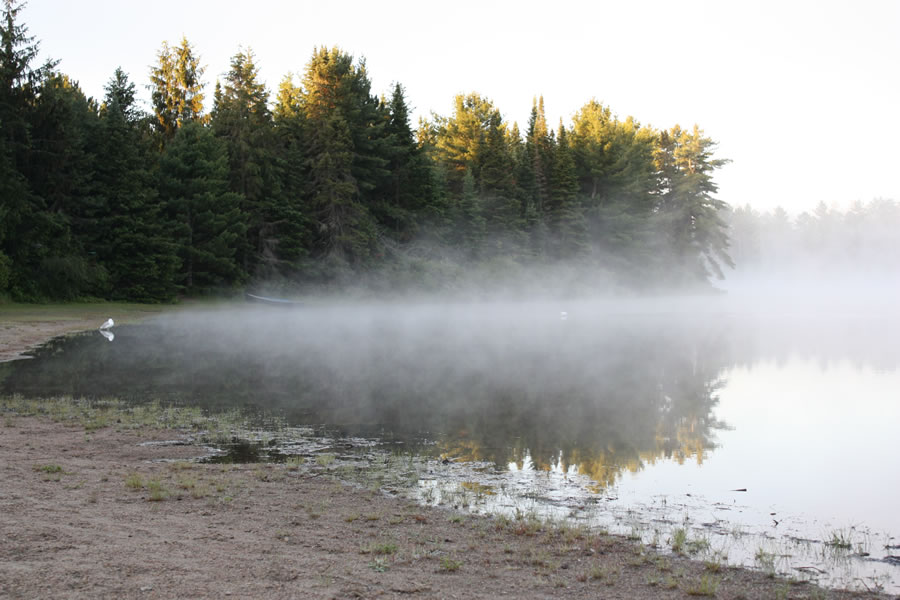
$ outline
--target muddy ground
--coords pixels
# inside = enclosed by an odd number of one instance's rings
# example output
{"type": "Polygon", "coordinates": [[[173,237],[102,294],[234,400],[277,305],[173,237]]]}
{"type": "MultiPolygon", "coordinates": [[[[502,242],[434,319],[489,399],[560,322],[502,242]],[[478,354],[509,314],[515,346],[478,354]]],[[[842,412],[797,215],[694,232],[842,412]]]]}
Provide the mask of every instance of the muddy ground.
{"type": "MultiPolygon", "coordinates": [[[[90,431],[79,425],[8,413],[0,414],[0,598],[459,598],[681,598],[703,596],[721,598],[887,598],[879,595],[835,591],[771,577],[763,573],[663,554],[621,538],[578,529],[466,515],[424,506],[341,482],[325,466],[312,464],[220,465],[189,462],[203,450],[195,446],[147,445],[148,441],[172,439],[177,433],[153,428],[120,429],[113,425],[90,431]]],[[[39,330],[12,340],[9,327],[0,333],[0,347],[25,350],[35,338],[63,332],[44,325],[39,330]]]]}

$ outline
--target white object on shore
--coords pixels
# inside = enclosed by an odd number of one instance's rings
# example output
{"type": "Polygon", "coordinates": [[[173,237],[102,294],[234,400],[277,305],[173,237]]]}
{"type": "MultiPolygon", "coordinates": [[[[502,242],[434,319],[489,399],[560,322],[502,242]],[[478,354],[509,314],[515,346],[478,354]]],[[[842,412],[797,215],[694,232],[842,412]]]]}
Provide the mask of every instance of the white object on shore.
{"type": "Polygon", "coordinates": [[[110,318],[100,326],[100,330],[108,329],[112,327],[113,327],[114,323],[113,319],[111,318],[110,318]]]}

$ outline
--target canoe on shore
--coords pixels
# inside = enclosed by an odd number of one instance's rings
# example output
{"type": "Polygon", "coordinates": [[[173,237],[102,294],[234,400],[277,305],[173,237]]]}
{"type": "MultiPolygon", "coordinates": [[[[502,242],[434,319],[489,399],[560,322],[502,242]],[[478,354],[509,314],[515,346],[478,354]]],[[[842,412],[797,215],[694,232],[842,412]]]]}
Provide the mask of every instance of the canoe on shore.
{"type": "Polygon", "coordinates": [[[302,302],[294,300],[260,296],[248,293],[245,293],[245,299],[250,302],[275,306],[289,307],[296,306],[301,306],[302,302]]]}

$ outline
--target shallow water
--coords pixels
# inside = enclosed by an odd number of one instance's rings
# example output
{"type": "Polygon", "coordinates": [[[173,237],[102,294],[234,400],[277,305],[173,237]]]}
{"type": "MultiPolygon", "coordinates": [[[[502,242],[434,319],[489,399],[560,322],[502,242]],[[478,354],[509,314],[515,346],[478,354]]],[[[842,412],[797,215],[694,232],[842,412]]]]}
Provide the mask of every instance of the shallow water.
{"type": "MultiPolygon", "coordinates": [[[[461,504],[475,510],[569,518],[670,547],[674,532],[682,528],[696,547],[727,554],[729,563],[754,564],[838,585],[900,588],[899,568],[883,560],[899,553],[900,519],[895,507],[900,493],[900,453],[896,453],[896,428],[900,421],[900,325],[895,317],[863,310],[755,311],[718,297],[700,300],[510,304],[307,306],[296,309],[234,308],[173,314],[140,326],[116,327],[113,342],[94,332],[50,342],[32,359],[0,365],[0,392],[33,396],[116,397],[136,402],[154,399],[199,405],[212,410],[242,407],[319,436],[376,440],[419,455],[421,476],[409,493],[425,502],[461,504]]],[[[304,445],[298,440],[279,439],[280,454],[304,445]]],[[[241,446],[243,453],[262,459],[269,450],[241,446]]]]}

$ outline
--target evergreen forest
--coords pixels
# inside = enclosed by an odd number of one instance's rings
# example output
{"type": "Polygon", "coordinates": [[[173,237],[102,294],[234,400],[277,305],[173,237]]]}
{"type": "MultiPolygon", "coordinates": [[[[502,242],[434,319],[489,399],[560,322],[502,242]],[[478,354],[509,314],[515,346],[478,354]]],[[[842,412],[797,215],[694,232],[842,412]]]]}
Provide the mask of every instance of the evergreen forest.
{"type": "Polygon", "coordinates": [[[5,0],[0,38],[0,297],[22,301],[96,299],[165,302],[176,298],[263,289],[285,294],[361,284],[380,290],[446,291],[529,276],[535,286],[590,287],[592,292],[660,287],[707,288],[731,266],[728,205],[716,198],[715,171],[728,161],[715,156],[716,145],[699,127],[655,129],[616,114],[595,99],[584,104],[569,123],[547,123],[542,97],[533,98],[530,119],[522,126],[507,121],[491,100],[474,92],[452,98],[452,112],[412,122],[404,85],[397,83],[381,96],[372,89],[367,63],[337,48],[315,47],[301,76],[286,75],[272,91],[260,80],[257,59],[251,49],[238,49],[210,99],[206,95],[205,68],[189,40],[160,44],[153,67],[136,82],[120,68],[110,75],[102,100],[86,96],[75,79],[59,70],[58,60],[37,64],[39,44],[20,21],[21,4],[5,0]],[[137,98],[138,85],[150,89],[150,110],[142,110],[137,98]]]}

